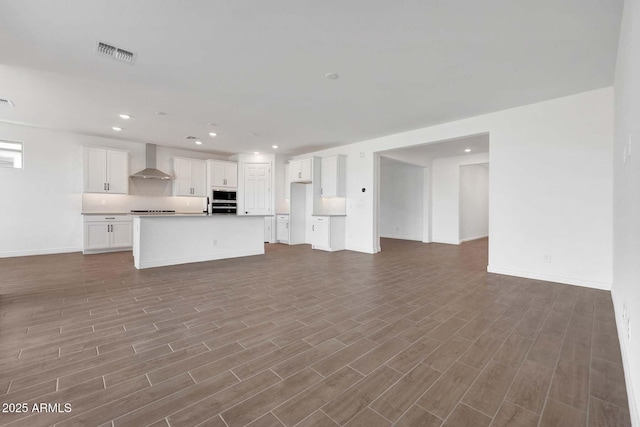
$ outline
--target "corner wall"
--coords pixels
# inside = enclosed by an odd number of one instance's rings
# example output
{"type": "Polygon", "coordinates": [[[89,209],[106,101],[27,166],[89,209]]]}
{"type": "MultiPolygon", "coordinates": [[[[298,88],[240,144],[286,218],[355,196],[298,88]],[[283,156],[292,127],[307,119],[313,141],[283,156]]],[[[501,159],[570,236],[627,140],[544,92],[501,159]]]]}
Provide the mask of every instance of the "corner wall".
{"type": "Polygon", "coordinates": [[[613,87],[588,92],[362,142],[312,153],[319,156],[338,154],[347,154],[346,243],[348,250],[372,253],[377,251],[374,205],[377,183],[374,171],[374,156],[377,152],[484,133],[490,133],[491,149],[489,272],[500,273],[610,290],[612,275],[612,183],[613,87]],[[544,262],[545,255],[551,255],[551,262],[544,262]]]}
{"type": "Polygon", "coordinates": [[[631,419],[634,426],[640,426],[640,335],[639,331],[640,319],[640,123],[638,119],[640,115],[640,0],[626,0],[624,9],[617,61],[615,83],[615,138],[613,146],[613,210],[614,214],[613,233],[613,274],[612,295],[616,316],[616,321],[625,371],[628,398],[631,412],[631,419]],[[628,155],[629,141],[631,141],[631,156],[628,155]],[[633,324],[627,327],[627,321],[633,324]]]}

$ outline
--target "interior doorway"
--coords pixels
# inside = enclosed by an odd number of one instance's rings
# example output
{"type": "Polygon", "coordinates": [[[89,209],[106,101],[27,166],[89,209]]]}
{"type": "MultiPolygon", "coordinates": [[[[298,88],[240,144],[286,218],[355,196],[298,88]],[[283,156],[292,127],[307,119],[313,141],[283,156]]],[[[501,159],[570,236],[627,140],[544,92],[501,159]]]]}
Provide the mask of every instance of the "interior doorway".
{"type": "Polygon", "coordinates": [[[376,219],[378,250],[384,250],[379,237],[458,245],[466,241],[489,236],[489,133],[479,134],[387,151],[378,153],[376,219]]]}

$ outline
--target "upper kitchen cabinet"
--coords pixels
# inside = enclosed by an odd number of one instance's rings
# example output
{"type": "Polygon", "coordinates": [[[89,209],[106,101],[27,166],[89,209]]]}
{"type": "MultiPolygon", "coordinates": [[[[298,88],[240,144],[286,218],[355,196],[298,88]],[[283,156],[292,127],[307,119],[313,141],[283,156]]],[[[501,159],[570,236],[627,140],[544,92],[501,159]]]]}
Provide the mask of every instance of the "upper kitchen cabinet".
{"type": "Polygon", "coordinates": [[[290,161],[290,182],[312,182],[312,158],[306,158],[308,159],[294,160],[290,161]]]}
{"type": "Polygon", "coordinates": [[[204,160],[174,157],[174,196],[206,197],[207,193],[207,184],[206,186],[207,174],[206,161],[204,160]]]}
{"type": "Polygon", "coordinates": [[[321,188],[320,193],[322,197],[345,197],[346,193],[346,157],[342,155],[335,155],[337,156],[326,157],[322,158],[321,165],[321,188]]]}
{"type": "Polygon", "coordinates": [[[84,172],[84,192],[89,193],[103,193],[124,194],[128,194],[129,158],[129,152],[102,148],[84,147],[84,160],[83,164],[84,172]]]}
{"type": "Polygon", "coordinates": [[[237,163],[224,161],[212,160],[208,160],[207,162],[209,181],[210,185],[215,188],[237,188],[238,172],[238,168],[237,163]]]}

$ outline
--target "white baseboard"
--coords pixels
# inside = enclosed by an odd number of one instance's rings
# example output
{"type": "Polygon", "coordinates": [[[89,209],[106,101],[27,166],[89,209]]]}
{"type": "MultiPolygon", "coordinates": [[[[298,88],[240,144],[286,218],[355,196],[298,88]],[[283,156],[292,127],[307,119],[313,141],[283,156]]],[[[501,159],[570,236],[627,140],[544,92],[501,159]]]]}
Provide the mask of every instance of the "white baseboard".
{"type": "Polygon", "coordinates": [[[462,243],[475,240],[486,238],[489,236],[487,235],[480,235],[482,236],[478,236],[467,238],[460,240],[460,243],[462,243]]]}
{"type": "Polygon", "coordinates": [[[432,239],[432,243],[439,243],[446,244],[459,245],[460,243],[459,241],[447,240],[432,239]]]}
{"type": "Polygon", "coordinates": [[[616,296],[616,293],[612,292],[612,297],[614,309],[616,326],[619,340],[622,358],[625,381],[631,421],[632,426],[640,426],[640,416],[639,412],[640,408],[638,408],[634,393],[633,385],[630,370],[630,363],[627,354],[627,341],[625,338],[626,332],[624,329],[624,323],[622,320],[622,303],[618,303],[616,296]]]}
{"type": "Polygon", "coordinates": [[[397,239],[404,240],[418,241],[422,241],[422,236],[403,235],[399,234],[386,234],[382,235],[381,233],[380,237],[383,238],[397,239]]]}
{"type": "Polygon", "coordinates": [[[603,290],[611,290],[611,283],[582,279],[536,273],[502,268],[489,265],[487,268],[487,272],[492,273],[527,278],[532,279],[572,285],[603,290]]]}
{"type": "Polygon", "coordinates": [[[369,254],[373,254],[377,253],[373,248],[369,247],[345,246],[345,250],[347,250],[357,252],[365,253],[369,254]]]}
{"type": "Polygon", "coordinates": [[[44,255],[65,253],[80,252],[82,251],[82,247],[72,247],[68,248],[62,248],[42,249],[36,250],[20,251],[0,252],[0,258],[17,257],[27,256],[44,255]]]}

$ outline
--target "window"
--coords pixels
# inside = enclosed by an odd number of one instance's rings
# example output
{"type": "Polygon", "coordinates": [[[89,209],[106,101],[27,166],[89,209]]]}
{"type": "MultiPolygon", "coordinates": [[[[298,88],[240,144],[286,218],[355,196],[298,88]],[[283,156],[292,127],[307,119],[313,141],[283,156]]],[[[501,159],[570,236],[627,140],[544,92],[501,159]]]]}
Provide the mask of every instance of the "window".
{"type": "Polygon", "coordinates": [[[5,168],[12,168],[21,169],[23,166],[23,144],[20,142],[0,140],[0,167],[5,168]]]}

